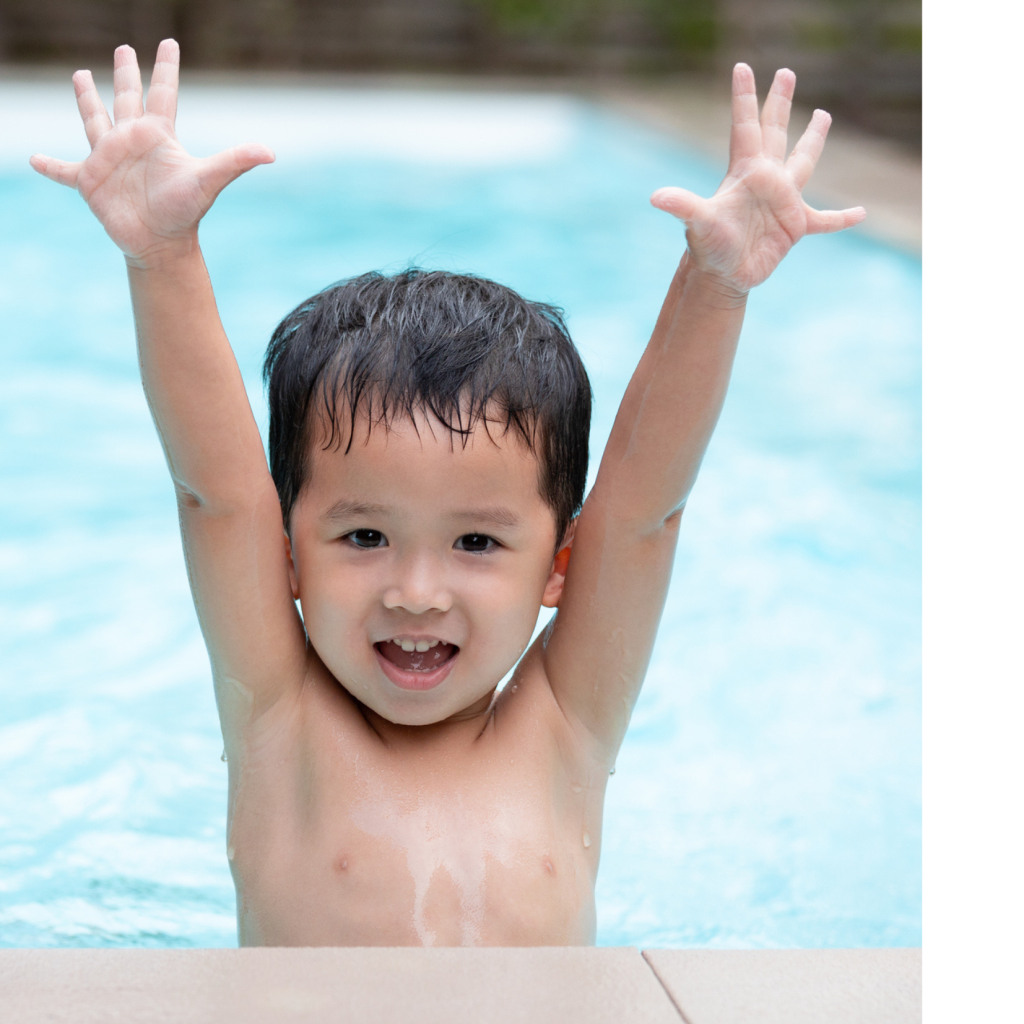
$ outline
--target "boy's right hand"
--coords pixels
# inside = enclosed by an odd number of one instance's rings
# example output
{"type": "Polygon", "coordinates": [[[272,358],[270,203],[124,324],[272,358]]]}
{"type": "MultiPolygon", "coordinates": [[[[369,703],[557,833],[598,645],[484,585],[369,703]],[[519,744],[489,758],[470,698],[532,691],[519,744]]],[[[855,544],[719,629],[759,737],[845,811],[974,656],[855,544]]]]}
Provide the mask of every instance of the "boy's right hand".
{"type": "Polygon", "coordinates": [[[174,39],[160,42],[145,107],[140,73],[134,50],[125,44],[114,51],[114,123],[112,124],[89,71],[77,71],[73,78],[80,112],[92,151],[85,161],[69,162],[37,154],[31,158],[31,167],[53,180],[78,190],[131,265],[147,270],[194,248],[198,224],[222,189],[237,177],[257,165],[274,161],[274,153],[262,145],[239,145],[208,158],[191,157],[177,140],[174,128],[177,101],[179,49],[174,39]]]}

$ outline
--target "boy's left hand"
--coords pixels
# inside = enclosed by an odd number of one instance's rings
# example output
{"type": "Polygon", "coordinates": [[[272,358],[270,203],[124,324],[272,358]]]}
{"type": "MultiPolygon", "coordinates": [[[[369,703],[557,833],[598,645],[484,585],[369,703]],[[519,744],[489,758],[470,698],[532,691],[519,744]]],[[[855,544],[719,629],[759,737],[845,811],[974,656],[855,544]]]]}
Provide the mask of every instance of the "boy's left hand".
{"type": "Polygon", "coordinates": [[[787,130],[796,77],[789,69],[778,70],[759,119],[753,71],[745,64],[737,64],[733,73],[732,128],[728,173],[714,196],[707,200],[680,188],[660,188],[651,197],[652,204],[685,221],[689,254],[697,268],[718,279],[727,289],[743,294],[766,279],[794,244],[806,234],[838,231],[859,223],[866,215],[862,206],[841,211],[817,211],[806,204],[801,195],[823,149],[831,118],[824,110],[816,110],[805,133],[786,160],[787,130]]]}

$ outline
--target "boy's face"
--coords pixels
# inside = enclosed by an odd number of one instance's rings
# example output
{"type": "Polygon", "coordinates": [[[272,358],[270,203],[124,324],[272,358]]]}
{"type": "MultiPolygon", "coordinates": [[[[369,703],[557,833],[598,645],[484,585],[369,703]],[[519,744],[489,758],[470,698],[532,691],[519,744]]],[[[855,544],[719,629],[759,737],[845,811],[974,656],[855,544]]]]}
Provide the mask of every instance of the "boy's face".
{"type": "Polygon", "coordinates": [[[495,431],[493,441],[479,421],[465,445],[427,415],[418,415],[415,423],[405,420],[369,430],[357,419],[355,438],[349,452],[312,445],[309,476],[291,515],[292,582],[311,643],[329,670],[356,698],[390,722],[412,726],[438,722],[485,700],[528,645],[541,604],[557,604],[564,573],[554,570],[555,517],[538,490],[539,461],[517,437],[495,431]]]}

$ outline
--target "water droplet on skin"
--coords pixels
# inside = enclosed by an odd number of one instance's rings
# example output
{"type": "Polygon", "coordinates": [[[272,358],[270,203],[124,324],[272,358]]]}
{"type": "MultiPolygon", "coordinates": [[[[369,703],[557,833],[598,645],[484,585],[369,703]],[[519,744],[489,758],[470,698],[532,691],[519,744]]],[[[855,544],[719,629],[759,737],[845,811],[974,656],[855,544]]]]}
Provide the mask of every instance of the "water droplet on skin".
{"type": "Polygon", "coordinates": [[[233,846],[227,846],[227,858],[230,862],[234,859],[235,851],[233,846]]]}
{"type": "Polygon", "coordinates": [[[616,769],[614,765],[610,770],[610,775],[614,775],[616,771],[616,769]]]}
{"type": "Polygon", "coordinates": [[[222,749],[222,754],[220,755],[220,759],[223,763],[227,761],[226,753],[226,749],[224,749],[223,751],[222,749]]]}
{"type": "Polygon", "coordinates": [[[511,687],[511,689],[513,692],[517,690],[518,687],[517,684],[513,684],[511,687]]]}
{"type": "Polygon", "coordinates": [[[582,785],[574,784],[571,786],[572,792],[577,794],[582,792],[583,788],[582,785]]]}
{"type": "Polygon", "coordinates": [[[514,759],[510,759],[510,765],[514,765],[514,759]]]}
{"type": "Polygon", "coordinates": [[[585,830],[583,833],[582,841],[585,848],[589,848],[591,845],[591,838],[589,832],[585,830]]]}

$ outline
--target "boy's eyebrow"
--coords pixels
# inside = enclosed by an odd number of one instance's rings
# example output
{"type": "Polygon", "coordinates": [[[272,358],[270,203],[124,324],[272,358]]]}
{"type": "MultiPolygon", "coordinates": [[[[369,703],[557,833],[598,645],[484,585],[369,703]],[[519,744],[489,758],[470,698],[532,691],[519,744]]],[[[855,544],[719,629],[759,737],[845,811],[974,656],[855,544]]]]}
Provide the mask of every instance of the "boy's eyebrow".
{"type": "Polygon", "coordinates": [[[390,507],[379,504],[360,502],[342,498],[321,515],[322,520],[346,519],[366,516],[371,517],[384,516],[391,512],[390,507]]]}
{"type": "MultiPolygon", "coordinates": [[[[449,519],[486,523],[511,528],[520,526],[523,520],[516,512],[505,506],[495,505],[456,511],[446,514],[449,519]]],[[[321,520],[328,521],[367,517],[373,518],[391,515],[394,510],[389,506],[346,499],[340,499],[321,515],[321,520]]]]}
{"type": "Polygon", "coordinates": [[[486,522],[496,525],[512,528],[519,526],[522,522],[521,518],[517,513],[505,506],[487,506],[463,511],[451,512],[448,518],[460,520],[470,520],[476,522],[486,522]]]}

